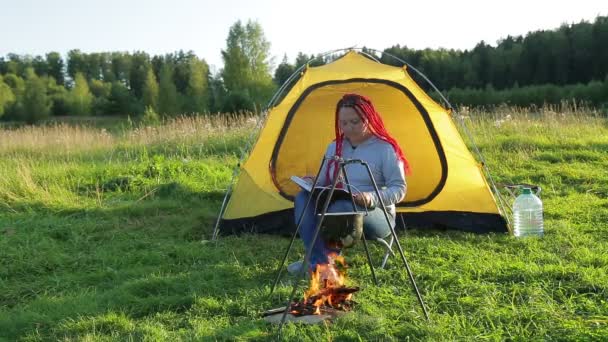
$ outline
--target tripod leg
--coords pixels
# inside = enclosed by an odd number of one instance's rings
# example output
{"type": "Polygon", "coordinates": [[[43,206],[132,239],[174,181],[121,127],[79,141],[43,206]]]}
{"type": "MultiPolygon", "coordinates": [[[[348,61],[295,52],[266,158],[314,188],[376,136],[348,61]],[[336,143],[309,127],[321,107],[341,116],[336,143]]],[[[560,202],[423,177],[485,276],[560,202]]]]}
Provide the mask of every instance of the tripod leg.
{"type": "Polygon", "coordinates": [[[269,296],[272,295],[281,277],[282,271],[288,256],[291,249],[302,224],[303,218],[309,205],[311,196],[309,194],[309,199],[303,211],[298,220],[298,224],[294,233],[286,250],[281,262],[278,266],[276,272],[276,277],[271,289],[269,296]]]}
{"type": "Polygon", "coordinates": [[[407,271],[408,275],[416,294],[418,300],[423,310],[425,316],[427,320],[430,320],[427,310],[415,281],[414,277],[403,251],[400,243],[393,229],[391,229],[402,260],[407,271]]]}
{"type": "MultiPolygon", "coordinates": [[[[307,249],[303,264],[301,269],[295,282],[291,293],[285,306],[285,309],[282,316],[278,331],[278,339],[280,339],[283,326],[285,322],[287,314],[290,308],[292,299],[295,295],[298,285],[301,280],[306,271],[307,273],[308,263],[311,257],[314,246],[319,236],[320,229],[322,225],[324,219],[332,197],[338,181],[338,177],[334,177],[333,183],[329,193],[325,200],[321,215],[316,225],[314,233],[311,244],[307,249]]],[[[309,198],[309,202],[312,196],[312,194],[309,198]]]]}
{"type": "MultiPolygon", "coordinates": [[[[369,251],[366,239],[363,232],[362,238],[365,251],[368,262],[372,276],[374,282],[376,286],[379,286],[372,260],[369,251]]],[[[352,189],[349,182],[346,169],[344,165],[345,164],[341,164],[341,168],[344,178],[346,186],[347,184],[348,191],[350,195],[353,211],[353,212],[357,212],[357,208],[354,199],[352,189]]]]}
{"type": "Polygon", "coordinates": [[[369,251],[367,241],[365,237],[365,234],[363,234],[362,238],[364,247],[366,254],[368,262],[372,276],[374,282],[376,286],[379,286],[372,260],[369,251]]]}
{"type": "MultiPolygon", "coordinates": [[[[298,220],[297,226],[282,260],[280,264],[278,265],[276,273],[277,275],[273,284],[270,291],[269,296],[272,295],[281,277],[282,271],[290,251],[303,221],[303,218],[311,202],[312,197],[312,191],[308,197],[306,204],[298,220]]],[[[316,187],[319,176],[324,165],[327,160],[323,159],[320,167],[314,182],[312,189],[316,187]]]]}
{"type": "Polygon", "coordinates": [[[313,240],[306,252],[306,255],[301,269],[293,286],[292,292],[288,298],[281,320],[278,331],[278,339],[280,340],[282,329],[286,319],[287,314],[290,308],[292,300],[294,297],[299,284],[302,279],[303,275],[307,272],[308,264],[308,260],[310,259],[314,245],[318,237],[323,216],[320,220],[315,229],[313,240]]]}
{"type": "Polygon", "coordinates": [[[398,248],[401,258],[406,269],[410,280],[414,289],[418,300],[423,310],[425,316],[427,320],[430,320],[428,314],[427,310],[417,286],[408,262],[404,254],[403,250],[396,234],[395,230],[390,223],[390,220],[386,208],[382,199],[378,188],[370,168],[366,162],[361,162],[366,168],[370,178],[372,181],[374,188],[376,194],[380,203],[388,225],[395,242],[398,248]]]}

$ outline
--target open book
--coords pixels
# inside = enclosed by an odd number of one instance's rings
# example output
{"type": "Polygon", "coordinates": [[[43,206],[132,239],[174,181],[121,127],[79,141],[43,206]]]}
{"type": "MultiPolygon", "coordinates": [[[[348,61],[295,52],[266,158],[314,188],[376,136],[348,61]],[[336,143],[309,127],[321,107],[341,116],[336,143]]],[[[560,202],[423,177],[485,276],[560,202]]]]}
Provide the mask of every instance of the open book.
{"type": "MultiPolygon", "coordinates": [[[[313,199],[317,205],[317,211],[319,211],[325,202],[325,200],[331,189],[331,185],[323,186],[318,185],[313,189],[312,187],[313,183],[302,178],[297,176],[291,176],[291,180],[305,190],[312,193],[313,199]]],[[[335,188],[334,191],[332,198],[331,196],[332,201],[345,199],[344,200],[352,201],[351,200],[350,192],[348,192],[348,189],[339,188],[335,188]]],[[[332,213],[331,215],[339,215],[352,214],[352,212],[342,212],[338,213],[332,213]]],[[[330,213],[325,214],[330,215],[330,213]]]]}
{"type": "MultiPolygon", "coordinates": [[[[323,186],[317,185],[314,190],[312,189],[313,183],[306,180],[300,177],[296,176],[291,176],[291,180],[301,187],[302,189],[312,193],[316,197],[320,195],[325,195],[329,193],[331,189],[331,186],[323,186]]],[[[335,188],[332,198],[332,200],[339,199],[346,199],[350,200],[351,196],[347,188],[335,188]]]]}
{"type": "Polygon", "coordinates": [[[313,183],[302,178],[297,176],[291,176],[291,180],[301,187],[303,189],[309,192],[313,189],[312,188],[313,183]]]}

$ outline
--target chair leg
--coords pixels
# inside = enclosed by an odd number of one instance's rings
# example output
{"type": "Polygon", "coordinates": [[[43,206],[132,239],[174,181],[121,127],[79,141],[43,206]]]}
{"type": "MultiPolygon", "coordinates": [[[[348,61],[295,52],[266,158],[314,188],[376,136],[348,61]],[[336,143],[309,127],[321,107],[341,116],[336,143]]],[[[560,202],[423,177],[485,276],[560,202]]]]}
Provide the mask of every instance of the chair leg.
{"type": "Polygon", "coordinates": [[[383,239],[379,238],[375,240],[380,243],[386,247],[386,252],[383,258],[382,263],[380,267],[380,269],[384,269],[390,255],[394,256],[394,252],[392,250],[392,245],[394,241],[394,237],[392,235],[388,243],[383,239]]]}
{"type": "Polygon", "coordinates": [[[403,228],[404,231],[407,231],[407,227],[406,225],[403,216],[404,218],[404,214],[396,214],[399,215],[403,228]]]}
{"type": "MultiPolygon", "coordinates": [[[[383,244],[387,247],[387,251],[384,256],[381,264],[380,269],[384,269],[390,255],[396,256],[392,250],[392,245],[394,242],[394,238],[392,235],[388,244],[387,244],[385,240],[381,239],[377,239],[383,244]]],[[[403,216],[405,216],[402,214],[396,214],[399,216],[404,231],[407,231],[407,227],[404,220],[403,216]]]]}

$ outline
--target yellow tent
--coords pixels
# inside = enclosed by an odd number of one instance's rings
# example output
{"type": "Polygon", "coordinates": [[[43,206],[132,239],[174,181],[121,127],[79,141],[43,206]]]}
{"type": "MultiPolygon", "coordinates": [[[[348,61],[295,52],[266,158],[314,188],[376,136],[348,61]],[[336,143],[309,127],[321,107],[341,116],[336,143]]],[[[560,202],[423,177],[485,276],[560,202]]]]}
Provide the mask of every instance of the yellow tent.
{"type": "Polygon", "coordinates": [[[342,57],[328,64],[317,67],[306,67],[297,81],[278,105],[269,109],[264,126],[248,158],[240,167],[238,180],[226,205],[222,209],[219,233],[226,234],[244,232],[277,232],[287,234],[293,233],[293,197],[300,189],[290,180],[290,176],[316,174],[327,146],[334,138],[334,112],[336,103],[344,93],[357,93],[370,97],[390,133],[397,141],[411,164],[412,174],[407,178],[408,188],[406,199],[397,205],[397,210],[409,222],[481,232],[493,231],[506,232],[507,227],[479,164],[466,147],[450,116],[450,112],[430,98],[409,75],[406,67],[398,67],[382,64],[354,51],[350,51],[342,57]]]}

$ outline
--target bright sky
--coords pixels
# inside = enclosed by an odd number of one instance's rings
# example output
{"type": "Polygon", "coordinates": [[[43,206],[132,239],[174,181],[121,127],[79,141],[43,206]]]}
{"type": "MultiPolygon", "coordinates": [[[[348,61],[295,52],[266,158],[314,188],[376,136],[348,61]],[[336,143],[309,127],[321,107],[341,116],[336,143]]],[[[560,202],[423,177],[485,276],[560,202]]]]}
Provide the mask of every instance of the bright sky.
{"type": "Polygon", "coordinates": [[[222,0],[216,1],[194,0],[18,0],[0,0],[0,57],[12,52],[35,55],[55,51],[65,54],[71,49],[79,49],[85,52],[120,51],[146,51],[152,55],[190,49],[217,69],[222,67],[221,50],[225,48],[229,27],[240,19],[245,23],[248,19],[257,20],[263,27],[266,37],[271,42],[271,52],[277,65],[285,53],[292,64],[299,51],[309,54],[316,54],[340,48],[355,46],[382,50],[396,44],[416,49],[437,48],[472,49],[481,39],[492,45],[508,35],[523,35],[533,30],[558,28],[562,23],[576,23],[582,20],[593,21],[597,15],[608,16],[608,3],[604,0],[553,1],[543,0],[459,1],[353,0],[307,0],[303,1],[277,0],[222,0]]]}

